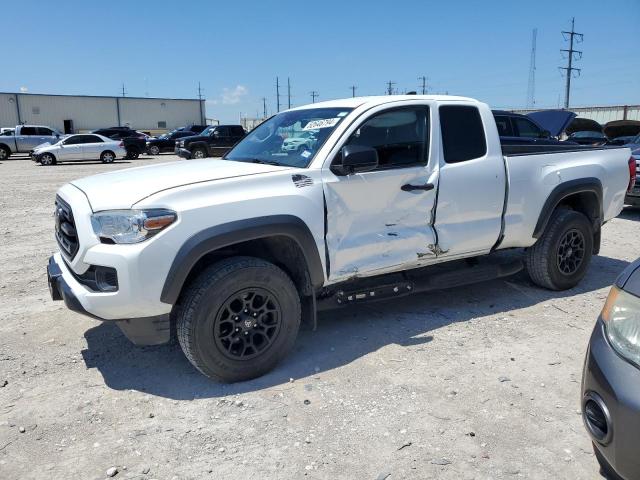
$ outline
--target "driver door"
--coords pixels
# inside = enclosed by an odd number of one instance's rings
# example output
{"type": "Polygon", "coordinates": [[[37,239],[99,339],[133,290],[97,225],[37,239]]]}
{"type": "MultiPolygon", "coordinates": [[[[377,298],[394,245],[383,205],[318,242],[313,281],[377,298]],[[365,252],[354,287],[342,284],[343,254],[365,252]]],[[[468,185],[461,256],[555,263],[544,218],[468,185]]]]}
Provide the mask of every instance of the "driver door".
{"type": "Polygon", "coordinates": [[[82,146],[81,144],[83,135],[75,135],[64,140],[57,154],[58,159],[62,161],[79,160],[82,155],[82,146]]]}
{"type": "MultiPolygon", "coordinates": [[[[329,260],[329,281],[336,282],[359,276],[375,275],[402,268],[411,268],[431,261],[436,255],[430,250],[436,242],[433,226],[434,207],[438,169],[429,165],[430,135],[429,107],[424,104],[406,107],[378,110],[353,129],[344,145],[356,145],[374,148],[378,154],[379,165],[375,170],[347,175],[336,175],[328,168],[323,174],[327,213],[326,238],[329,260]]],[[[339,152],[332,162],[341,162],[341,153],[339,152]]]]}

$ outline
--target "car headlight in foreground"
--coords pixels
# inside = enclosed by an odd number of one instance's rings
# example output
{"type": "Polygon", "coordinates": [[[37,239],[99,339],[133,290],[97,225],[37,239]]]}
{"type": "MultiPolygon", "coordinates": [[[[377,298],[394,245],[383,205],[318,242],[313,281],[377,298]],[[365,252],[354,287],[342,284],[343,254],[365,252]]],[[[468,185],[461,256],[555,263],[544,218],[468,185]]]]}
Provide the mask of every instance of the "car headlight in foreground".
{"type": "Polygon", "coordinates": [[[91,216],[91,221],[94,232],[101,240],[106,239],[118,244],[132,244],[141,242],[155,235],[173,223],[177,218],[176,212],[164,209],[151,209],[149,210],[119,210],[105,211],[96,213],[91,216]]]}
{"type": "Polygon", "coordinates": [[[617,353],[640,368],[640,298],[614,286],[611,290],[602,311],[601,316],[605,324],[605,328],[607,336],[612,346],[617,353]]]}

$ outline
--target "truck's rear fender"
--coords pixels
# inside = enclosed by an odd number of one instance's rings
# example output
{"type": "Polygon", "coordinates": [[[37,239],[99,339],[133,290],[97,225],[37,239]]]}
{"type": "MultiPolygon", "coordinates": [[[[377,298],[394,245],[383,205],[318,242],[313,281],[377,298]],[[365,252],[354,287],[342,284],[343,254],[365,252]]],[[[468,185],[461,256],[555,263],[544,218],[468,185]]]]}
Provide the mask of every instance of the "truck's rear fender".
{"type": "Polygon", "coordinates": [[[558,185],[553,189],[542,207],[539,217],[534,230],[533,237],[537,239],[542,235],[554,211],[559,207],[564,206],[583,213],[592,223],[593,231],[597,234],[603,221],[603,201],[602,184],[599,179],[592,177],[570,180],[558,185]]]}
{"type": "Polygon", "coordinates": [[[324,282],[324,273],[322,264],[314,238],[304,221],[294,215],[274,215],[230,222],[205,229],[192,236],[182,245],[172,263],[161,294],[161,301],[173,305],[177,302],[184,287],[189,280],[207,265],[226,256],[238,254],[257,256],[276,263],[290,275],[303,296],[313,296],[314,290],[320,288],[324,282]]]}

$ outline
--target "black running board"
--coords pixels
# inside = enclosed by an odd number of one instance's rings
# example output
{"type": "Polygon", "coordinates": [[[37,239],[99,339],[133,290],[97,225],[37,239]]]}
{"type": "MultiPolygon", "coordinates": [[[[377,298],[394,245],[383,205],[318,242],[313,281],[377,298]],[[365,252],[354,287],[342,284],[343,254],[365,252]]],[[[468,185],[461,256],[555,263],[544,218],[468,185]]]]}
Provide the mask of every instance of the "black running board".
{"type": "Polygon", "coordinates": [[[351,285],[351,289],[340,289],[330,296],[318,299],[317,306],[318,311],[333,309],[353,304],[397,298],[412,294],[461,286],[510,276],[522,270],[524,266],[520,259],[506,263],[471,266],[449,271],[427,275],[391,283],[382,283],[361,288],[351,285]]]}

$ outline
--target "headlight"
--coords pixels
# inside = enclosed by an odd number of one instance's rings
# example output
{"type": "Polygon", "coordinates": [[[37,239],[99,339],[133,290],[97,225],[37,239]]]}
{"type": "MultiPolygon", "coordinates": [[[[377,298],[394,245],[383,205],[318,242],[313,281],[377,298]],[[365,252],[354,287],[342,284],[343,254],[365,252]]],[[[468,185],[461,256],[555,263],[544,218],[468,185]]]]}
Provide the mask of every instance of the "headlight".
{"type": "Polygon", "coordinates": [[[624,291],[614,286],[610,292],[602,312],[601,316],[605,323],[607,336],[612,346],[620,355],[639,366],[640,366],[640,298],[624,291]]]}
{"type": "Polygon", "coordinates": [[[151,209],[149,210],[116,210],[99,212],[91,216],[91,221],[94,232],[99,238],[110,240],[118,244],[131,244],[141,242],[155,235],[170,225],[176,220],[177,216],[175,212],[163,209],[151,209]]]}
{"type": "Polygon", "coordinates": [[[179,147],[184,147],[185,143],[184,141],[181,141],[177,142],[179,147]]]}

